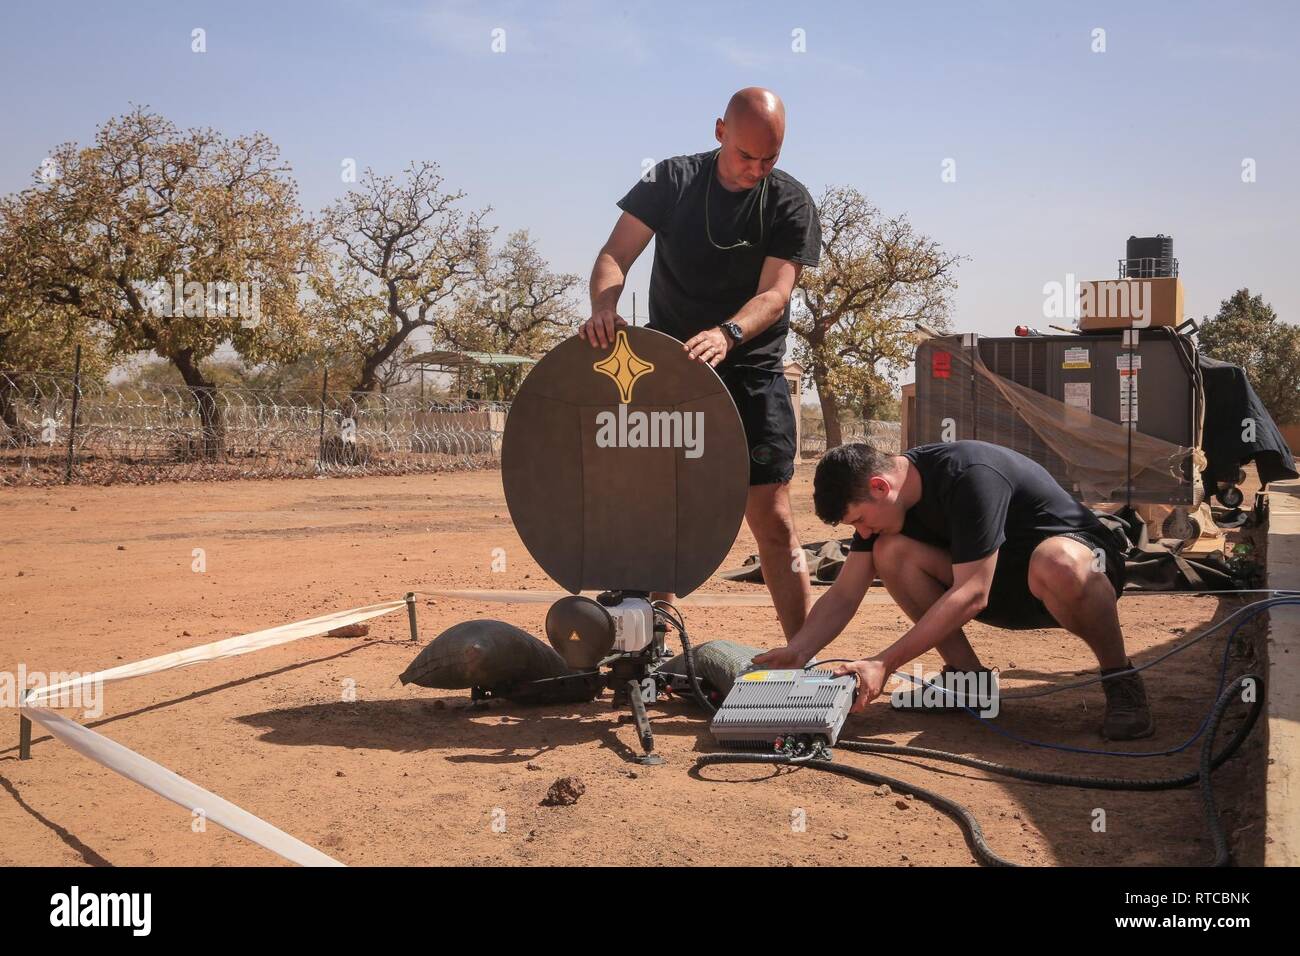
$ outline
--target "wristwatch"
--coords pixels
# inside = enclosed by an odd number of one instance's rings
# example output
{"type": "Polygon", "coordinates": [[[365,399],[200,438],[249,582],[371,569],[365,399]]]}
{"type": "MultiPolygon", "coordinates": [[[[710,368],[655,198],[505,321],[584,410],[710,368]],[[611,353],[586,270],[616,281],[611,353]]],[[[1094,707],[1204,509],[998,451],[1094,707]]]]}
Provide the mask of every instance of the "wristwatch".
{"type": "Polygon", "coordinates": [[[731,340],[732,346],[739,345],[743,339],[743,332],[739,325],[733,321],[729,321],[723,323],[719,326],[727,335],[731,340]]]}

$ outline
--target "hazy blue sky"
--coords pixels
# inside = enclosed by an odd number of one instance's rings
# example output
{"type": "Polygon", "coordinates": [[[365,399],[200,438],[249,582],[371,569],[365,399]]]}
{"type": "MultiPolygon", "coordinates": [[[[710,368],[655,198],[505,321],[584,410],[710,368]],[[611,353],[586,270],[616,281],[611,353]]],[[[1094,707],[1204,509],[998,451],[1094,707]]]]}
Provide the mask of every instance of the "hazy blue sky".
{"type": "MultiPolygon", "coordinates": [[[[97,124],[137,103],[151,106],[182,126],[212,125],[229,134],[261,129],[275,140],[294,169],[306,209],[318,210],[347,188],[339,177],[343,158],[392,173],[414,158],[437,160],[450,186],[465,190],[474,206],[490,204],[502,233],[527,225],[556,269],[584,276],[616,216],[614,203],[639,176],[642,160],[711,148],[713,123],[732,91],[746,85],[769,85],[786,99],[790,121],[780,165],[818,194],[829,184],[853,184],[887,213],[907,213],[918,229],[963,256],[953,318],[956,329],[1007,335],[1016,323],[1042,324],[1043,284],[1054,279],[1111,277],[1129,234],[1173,234],[1192,315],[1200,317],[1241,285],[1265,296],[1289,322],[1297,319],[1298,128],[1297,4],[1287,3],[790,3],[434,2],[42,2],[5,7],[0,53],[4,82],[0,191],[17,191],[58,141],[89,141],[97,124]],[[191,53],[191,29],[206,30],[207,53],[191,53]],[[956,160],[957,182],[940,181],[944,159],[956,160]],[[506,52],[490,50],[494,28],[505,29],[506,52]],[[1245,158],[1256,162],[1257,182],[1241,181],[1245,158]],[[1105,29],[1106,52],[1092,53],[1095,28],[1105,29]],[[794,30],[805,33],[807,53],[791,51],[794,30]]],[[[631,277],[643,311],[649,251],[631,277]]]]}

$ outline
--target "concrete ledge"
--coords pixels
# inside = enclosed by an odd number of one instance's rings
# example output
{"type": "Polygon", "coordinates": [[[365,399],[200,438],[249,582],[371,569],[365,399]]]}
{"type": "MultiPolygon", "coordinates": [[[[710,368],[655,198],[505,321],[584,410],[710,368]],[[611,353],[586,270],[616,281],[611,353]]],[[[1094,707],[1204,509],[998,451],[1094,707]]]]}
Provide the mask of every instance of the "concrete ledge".
{"type": "MultiPolygon", "coordinates": [[[[1300,606],[1286,606],[1269,611],[1267,710],[1270,761],[1266,776],[1265,866],[1300,866],[1300,606]]],[[[1300,590],[1300,480],[1269,485],[1268,587],[1300,590]]]]}

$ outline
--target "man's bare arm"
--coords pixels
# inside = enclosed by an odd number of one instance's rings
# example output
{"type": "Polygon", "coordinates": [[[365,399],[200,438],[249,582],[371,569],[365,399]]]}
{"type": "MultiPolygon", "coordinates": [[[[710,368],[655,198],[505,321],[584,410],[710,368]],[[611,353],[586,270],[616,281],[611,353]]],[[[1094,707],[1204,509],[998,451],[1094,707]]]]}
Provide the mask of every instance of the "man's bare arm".
{"type": "MultiPolygon", "coordinates": [[[[789,301],[802,269],[801,265],[792,261],[769,256],[765,258],[755,295],[731,318],[742,330],[742,342],[750,340],[776,322],[783,313],[789,301]]],[[[686,342],[685,347],[691,356],[715,366],[722,360],[733,345],[731,338],[717,328],[705,330],[686,342]]]]}
{"type": "Polygon", "coordinates": [[[631,213],[623,212],[595,261],[590,281],[591,318],[580,326],[578,334],[594,346],[607,347],[613,342],[617,327],[628,324],[617,313],[617,307],[628,272],[655,233],[631,213]]]}
{"type": "Polygon", "coordinates": [[[800,667],[840,635],[856,613],[875,576],[872,552],[849,552],[844,565],[829,589],[813,605],[802,628],[790,640],[787,647],[776,649],[753,659],[759,666],[800,667]]]}
{"type": "Polygon", "coordinates": [[[922,654],[932,649],[947,635],[961,627],[987,606],[988,595],[996,566],[998,551],[980,560],[953,565],[954,584],[930,607],[907,633],[879,654],[859,661],[834,666],[834,674],[855,674],[857,691],[851,713],[862,713],[870,701],[882,693],[889,676],[922,654]]]}
{"type": "Polygon", "coordinates": [[[766,257],[760,276],[756,295],[748,301],[732,319],[739,325],[744,333],[744,340],[748,340],[766,329],[778,320],[785,310],[802,270],[802,265],[786,259],[766,257]]]}
{"type": "Polygon", "coordinates": [[[989,592],[996,567],[998,550],[976,561],[953,565],[953,584],[921,617],[908,632],[892,645],[876,656],[891,673],[938,645],[943,639],[970,621],[987,606],[989,592]]]}

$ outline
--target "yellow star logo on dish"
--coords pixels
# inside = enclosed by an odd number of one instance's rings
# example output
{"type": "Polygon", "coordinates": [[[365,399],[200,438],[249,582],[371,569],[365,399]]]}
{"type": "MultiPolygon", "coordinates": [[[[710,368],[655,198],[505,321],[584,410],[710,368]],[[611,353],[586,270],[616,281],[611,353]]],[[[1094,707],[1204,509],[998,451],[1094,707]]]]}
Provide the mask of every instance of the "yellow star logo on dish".
{"type": "Polygon", "coordinates": [[[630,403],[633,387],[638,379],[654,370],[654,365],[639,358],[630,348],[625,331],[621,329],[617,333],[616,344],[611,354],[600,362],[594,363],[593,369],[612,378],[618,386],[620,393],[620,403],[626,404],[630,403]]]}

